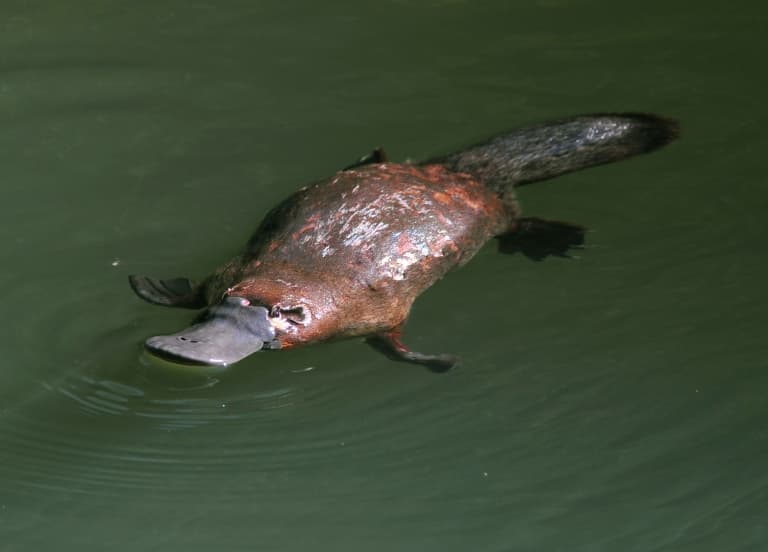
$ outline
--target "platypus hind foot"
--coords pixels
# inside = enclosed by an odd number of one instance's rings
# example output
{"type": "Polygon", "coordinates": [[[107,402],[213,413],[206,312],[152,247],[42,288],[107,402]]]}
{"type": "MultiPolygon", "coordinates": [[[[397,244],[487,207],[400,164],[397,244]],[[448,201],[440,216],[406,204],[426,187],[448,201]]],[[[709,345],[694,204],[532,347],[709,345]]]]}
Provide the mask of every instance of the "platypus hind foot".
{"type": "Polygon", "coordinates": [[[415,352],[408,349],[400,340],[401,332],[399,328],[386,333],[379,334],[365,338],[366,342],[372,347],[385,355],[392,360],[423,365],[434,372],[441,373],[448,371],[456,365],[459,359],[456,356],[448,354],[441,354],[431,355],[415,352]]]}
{"type": "Polygon", "coordinates": [[[569,250],[573,248],[581,248],[584,243],[585,227],[575,224],[530,217],[518,219],[515,229],[498,237],[498,250],[503,253],[521,253],[532,260],[539,261],[550,255],[561,257],[569,257],[569,250]]]}

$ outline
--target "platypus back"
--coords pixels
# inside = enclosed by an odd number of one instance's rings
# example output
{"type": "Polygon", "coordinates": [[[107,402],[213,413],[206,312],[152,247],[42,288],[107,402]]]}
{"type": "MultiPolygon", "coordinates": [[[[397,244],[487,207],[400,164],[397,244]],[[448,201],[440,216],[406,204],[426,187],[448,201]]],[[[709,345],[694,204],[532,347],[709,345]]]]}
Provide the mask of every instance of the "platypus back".
{"type": "Polygon", "coordinates": [[[501,195],[512,194],[513,187],[551,178],[569,172],[597,165],[613,162],[660,148],[676,138],[679,126],[675,121],[650,114],[632,113],[583,115],[516,130],[495,137],[455,153],[430,159],[423,164],[441,164],[454,171],[471,174],[501,195]]]}

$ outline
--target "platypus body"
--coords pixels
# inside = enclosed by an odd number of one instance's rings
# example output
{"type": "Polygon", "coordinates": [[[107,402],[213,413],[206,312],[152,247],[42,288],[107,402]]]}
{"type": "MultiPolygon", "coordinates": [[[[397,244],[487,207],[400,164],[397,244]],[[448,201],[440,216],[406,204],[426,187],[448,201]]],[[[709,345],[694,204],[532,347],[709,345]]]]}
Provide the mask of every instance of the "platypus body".
{"type": "Polygon", "coordinates": [[[379,149],[328,179],[300,189],[268,213],[242,253],[197,285],[184,277],[166,280],[130,275],[130,284],[141,298],[156,304],[205,310],[191,327],[172,335],[151,337],[144,343],[150,352],[176,361],[227,366],[261,349],[278,349],[335,339],[360,336],[391,358],[425,365],[435,371],[444,371],[456,364],[456,357],[446,354],[429,355],[410,351],[399,338],[414,300],[447,272],[468,262],[489,239],[498,238],[501,252],[520,252],[537,261],[549,255],[565,256],[570,248],[583,244],[583,226],[521,216],[514,187],[586,167],[611,162],[659,148],[677,137],[677,123],[654,115],[630,113],[580,116],[511,132],[455,153],[416,164],[390,163],[379,149]]]}

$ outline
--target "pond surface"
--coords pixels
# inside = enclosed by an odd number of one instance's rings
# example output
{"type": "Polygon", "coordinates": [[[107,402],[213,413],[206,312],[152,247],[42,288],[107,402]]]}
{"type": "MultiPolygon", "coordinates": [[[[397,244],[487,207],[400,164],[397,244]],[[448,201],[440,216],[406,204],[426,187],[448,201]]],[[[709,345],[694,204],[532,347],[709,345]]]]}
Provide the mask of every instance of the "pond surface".
{"type": "Polygon", "coordinates": [[[517,551],[768,550],[768,376],[766,356],[767,207],[764,63],[766,18],[763,4],[655,1],[611,7],[597,0],[488,1],[278,2],[160,0],[152,3],[6,0],[0,8],[0,243],[3,359],[0,365],[0,550],[517,551]],[[386,360],[356,340],[255,356],[225,371],[187,370],[149,359],[140,347],[145,337],[182,328],[191,313],[153,307],[135,298],[127,284],[128,273],[201,277],[238,251],[265,212],[287,194],[383,144],[392,159],[423,159],[506,129],[572,114],[627,110],[659,112],[682,120],[683,140],[653,155],[562,177],[520,191],[526,214],[582,223],[592,229],[580,257],[535,263],[488,248],[418,300],[405,335],[415,349],[461,354],[462,365],[445,376],[386,360]]]}

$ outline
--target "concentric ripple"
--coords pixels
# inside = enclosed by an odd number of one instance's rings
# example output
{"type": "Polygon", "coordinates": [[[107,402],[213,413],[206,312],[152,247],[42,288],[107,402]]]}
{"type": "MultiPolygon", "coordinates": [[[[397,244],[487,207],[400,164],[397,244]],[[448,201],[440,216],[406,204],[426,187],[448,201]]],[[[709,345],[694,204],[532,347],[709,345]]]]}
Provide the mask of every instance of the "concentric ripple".
{"type": "MultiPolygon", "coordinates": [[[[432,428],[458,425],[460,407],[436,410],[422,399],[447,380],[410,366],[394,365],[357,343],[343,343],[294,352],[264,353],[227,370],[177,366],[144,354],[140,345],[148,333],[184,323],[189,314],[132,304],[132,308],[102,309],[101,305],[124,304],[128,291],[122,285],[109,288],[102,282],[84,281],[70,288],[67,294],[50,299],[45,309],[21,309],[17,339],[31,343],[47,335],[45,351],[30,349],[24,362],[35,378],[22,381],[24,386],[0,412],[0,480],[3,486],[29,495],[50,491],[115,497],[150,491],[176,504],[196,494],[201,485],[230,489],[220,500],[234,500],[247,490],[233,487],[232,473],[253,481],[279,481],[291,474],[322,467],[336,471],[337,466],[365,466],[370,460],[392,467],[434,464],[440,452],[428,448],[432,428]],[[410,431],[401,431],[406,420],[410,431]]],[[[35,288],[21,284],[14,288],[13,301],[20,305],[32,300],[35,288]]],[[[115,272],[107,262],[103,270],[115,272]]]]}

